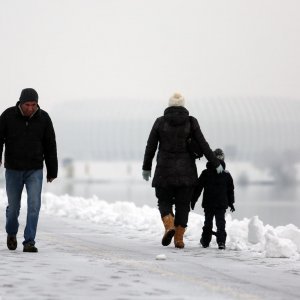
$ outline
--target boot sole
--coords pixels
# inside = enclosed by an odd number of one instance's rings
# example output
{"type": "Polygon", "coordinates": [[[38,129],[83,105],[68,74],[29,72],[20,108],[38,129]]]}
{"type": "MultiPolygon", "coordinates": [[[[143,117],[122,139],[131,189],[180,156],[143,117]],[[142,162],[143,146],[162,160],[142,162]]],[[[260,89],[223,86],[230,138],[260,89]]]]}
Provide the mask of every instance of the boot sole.
{"type": "Polygon", "coordinates": [[[181,249],[183,249],[185,245],[181,243],[175,243],[175,247],[181,249]]]}
{"type": "Polygon", "coordinates": [[[36,253],[39,251],[37,250],[24,250],[23,248],[23,252],[32,253],[36,253]]]}
{"type": "Polygon", "coordinates": [[[38,249],[36,248],[25,248],[24,246],[23,251],[23,252],[36,253],[38,252],[38,249]]]}
{"type": "Polygon", "coordinates": [[[173,237],[174,237],[175,233],[175,229],[172,229],[168,231],[164,236],[162,240],[162,244],[163,246],[167,246],[170,245],[171,242],[173,237]]]}
{"type": "Polygon", "coordinates": [[[7,244],[8,249],[11,250],[16,250],[17,248],[17,244],[7,244]]]}

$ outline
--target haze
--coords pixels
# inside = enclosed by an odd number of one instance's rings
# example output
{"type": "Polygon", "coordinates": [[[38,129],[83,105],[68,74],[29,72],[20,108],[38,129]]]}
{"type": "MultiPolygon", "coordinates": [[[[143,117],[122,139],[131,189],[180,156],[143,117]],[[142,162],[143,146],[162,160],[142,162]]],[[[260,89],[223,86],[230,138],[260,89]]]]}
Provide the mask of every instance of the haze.
{"type": "Polygon", "coordinates": [[[165,101],[173,91],[181,91],[187,99],[197,99],[201,97],[277,97],[300,100],[300,2],[290,0],[284,1],[274,0],[230,1],[170,0],[159,1],[131,0],[93,0],[7,1],[1,0],[0,29],[1,46],[0,51],[1,110],[15,103],[23,87],[33,87],[38,90],[43,108],[48,109],[58,105],[63,102],[98,100],[104,103],[113,99],[136,100],[151,99],[158,101],[165,101]]]}

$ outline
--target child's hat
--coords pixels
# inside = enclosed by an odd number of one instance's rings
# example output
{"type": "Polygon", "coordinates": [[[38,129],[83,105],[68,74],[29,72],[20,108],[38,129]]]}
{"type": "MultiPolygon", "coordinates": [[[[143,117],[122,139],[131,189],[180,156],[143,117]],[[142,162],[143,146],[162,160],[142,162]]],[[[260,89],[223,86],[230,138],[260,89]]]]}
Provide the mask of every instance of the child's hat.
{"type": "Polygon", "coordinates": [[[214,150],[214,153],[218,159],[224,161],[225,157],[223,150],[219,148],[218,148],[214,150]]]}

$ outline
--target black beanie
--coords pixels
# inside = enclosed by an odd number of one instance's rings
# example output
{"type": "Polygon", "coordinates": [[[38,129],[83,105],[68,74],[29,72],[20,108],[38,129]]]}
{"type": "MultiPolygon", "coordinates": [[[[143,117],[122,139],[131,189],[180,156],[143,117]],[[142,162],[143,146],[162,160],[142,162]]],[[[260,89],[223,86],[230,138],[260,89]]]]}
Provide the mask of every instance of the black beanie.
{"type": "Polygon", "coordinates": [[[32,88],[27,88],[22,90],[19,100],[21,104],[30,101],[34,101],[38,102],[38,93],[32,88]]]}
{"type": "Polygon", "coordinates": [[[225,157],[223,150],[219,148],[218,148],[214,150],[214,153],[218,159],[224,161],[225,157]]]}

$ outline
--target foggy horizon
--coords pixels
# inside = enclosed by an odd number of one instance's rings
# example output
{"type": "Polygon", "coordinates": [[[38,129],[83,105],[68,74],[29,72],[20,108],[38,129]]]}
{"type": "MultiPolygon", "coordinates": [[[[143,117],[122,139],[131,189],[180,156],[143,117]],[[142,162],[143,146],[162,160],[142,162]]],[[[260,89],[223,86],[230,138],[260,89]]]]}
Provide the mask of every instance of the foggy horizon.
{"type": "Polygon", "coordinates": [[[39,92],[41,104],[46,110],[65,102],[71,103],[76,99],[167,99],[174,91],[179,91],[188,99],[195,99],[203,97],[276,97],[300,100],[300,16],[300,2],[293,0],[284,1],[275,0],[239,2],[235,0],[210,2],[198,0],[186,2],[179,0],[151,1],[151,2],[136,0],[86,1],[80,0],[42,1],[34,0],[18,1],[3,1],[0,13],[1,62],[0,79],[3,86],[1,100],[1,110],[15,103],[24,87],[33,87],[39,92]]]}
{"type": "MultiPolygon", "coordinates": [[[[300,110],[300,101],[288,102],[283,99],[277,99],[255,98],[253,102],[248,98],[225,99],[221,98],[206,98],[195,101],[187,99],[186,107],[191,115],[197,118],[201,129],[206,139],[212,148],[220,147],[224,148],[227,158],[231,160],[248,161],[254,163],[269,164],[283,158],[282,164],[300,162],[298,131],[300,124],[299,114],[300,110]]],[[[103,108],[101,102],[96,101],[92,102],[80,101],[70,104],[62,104],[52,111],[52,118],[57,131],[57,137],[62,156],[77,159],[114,160],[142,160],[149,133],[156,118],[160,117],[167,107],[167,100],[159,103],[154,103],[150,101],[132,101],[128,103],[120,99],[109,103],[103,108]]]]}
{"type": "Polygon", "coordinates": [[[3,1],[0,13],[1,62],[0,79],[3,87],[0,108],[2,113],[7,107],[15,105],[23,88],[30,87],[35,88],[39,95],[39,106],[50,114],[56,130],[60,160],[66,157],[109,160],[116,159],[142,159],[148,135],[155,119],[164,113],[169,97],[177,90],[186,98],[186,107],[199,121],[202,130],[211,147],[224,147],[228,159],[250,161],[260,166],[284,168],[298,161],[300,148],[298,136],[300,125],[298,120],[300,99],[300,2],[295,0],[256,0],[245,2],[233,0],[223,1],[181,0],[149,1],[131,0],[90,1],[79,0],[3,1]]]}

